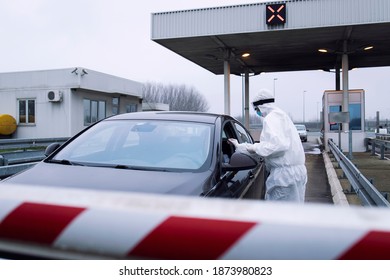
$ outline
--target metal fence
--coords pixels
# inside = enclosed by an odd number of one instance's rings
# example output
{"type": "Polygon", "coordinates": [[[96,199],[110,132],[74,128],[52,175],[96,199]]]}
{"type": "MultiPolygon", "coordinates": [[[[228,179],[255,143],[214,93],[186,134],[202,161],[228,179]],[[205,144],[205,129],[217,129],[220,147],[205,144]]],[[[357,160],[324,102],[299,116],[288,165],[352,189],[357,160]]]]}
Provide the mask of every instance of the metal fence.
{"type": "Polygon", "coordinates": [[[345,175],[351,184],[353,189],[363,204],[363,206],[375,206],[390,207],[390,204],[380,192],[376,188],[356,167],[339,149],[333,141],[330,138],[328,141],[329,147],[331,151],[345,175]]]}
{"type": "Polygon", "coordinates": [[[366,138],[365,141],[366,151],[371,151],[371,155],[373,155],[378,154],[382,160],[388,158],[390,153],[390,134],[376,134],[375,138],[366,138]]]}

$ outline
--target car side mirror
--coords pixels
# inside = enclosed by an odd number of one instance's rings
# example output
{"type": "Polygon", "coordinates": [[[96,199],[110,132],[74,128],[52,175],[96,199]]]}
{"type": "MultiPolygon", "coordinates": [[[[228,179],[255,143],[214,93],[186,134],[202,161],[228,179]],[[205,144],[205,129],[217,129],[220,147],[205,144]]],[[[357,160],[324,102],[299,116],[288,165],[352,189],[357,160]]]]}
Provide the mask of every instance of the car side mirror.
{"type": "Polygon", "coordinates": [[[58,148],[62,145],[59,143],[52,143],[48,145],[45,150],[44,154],[46,157],[50,155],[52,153],[58,148]]]}
{"type": "Polygon", "coordinates": [[[237,171],[250,169],[255,168],[258,164],[256,160],[247,154],[236,152],[231,156],[231,158],[229,163],[223,163],[222,166],[223,171],[237,171]]]}

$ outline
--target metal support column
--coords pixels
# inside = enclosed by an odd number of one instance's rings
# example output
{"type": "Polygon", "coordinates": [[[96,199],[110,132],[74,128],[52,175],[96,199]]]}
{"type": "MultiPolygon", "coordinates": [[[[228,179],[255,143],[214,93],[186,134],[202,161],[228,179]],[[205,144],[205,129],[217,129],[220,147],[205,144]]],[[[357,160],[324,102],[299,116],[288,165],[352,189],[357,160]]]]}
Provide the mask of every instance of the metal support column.
{"type": "Polygon", "coordinates": [[[340,69],[338,66],[335,70],[335,90],[339,90],[341,89],[340,82],[340,69]]]}
{"type": "MultiPolygon", "coordinates": [[[[349,79],[348,75],[349,71],[348,50],[347,51],[348,44],[347,46],[347,41],[344,41],[343,47],[342,62],[342,78],[343,82],[342,83],[343,89],[342,110],[342,112],[349,112],[349,79]]],[[[348,143],[349,159],[352,159],[352,145],[351,147],[352,139],[352,135],[349,131],[349,123],[343,123],[343,131],[347,133],[348,133],[348,143]]]]}
{"type": "Polygon", "coordinates": [[[244,103],[244,123],[245,127],[249,130],[249,72],[250,71],[246,70],[245,75],[245,86],[244,103]]]}
{"type": "Polygon", "coordinates": [[[228,115],[230,115],[230,69],[230,50],[228,49],[225,50],[224,65],[224,113],[228,115]]]}

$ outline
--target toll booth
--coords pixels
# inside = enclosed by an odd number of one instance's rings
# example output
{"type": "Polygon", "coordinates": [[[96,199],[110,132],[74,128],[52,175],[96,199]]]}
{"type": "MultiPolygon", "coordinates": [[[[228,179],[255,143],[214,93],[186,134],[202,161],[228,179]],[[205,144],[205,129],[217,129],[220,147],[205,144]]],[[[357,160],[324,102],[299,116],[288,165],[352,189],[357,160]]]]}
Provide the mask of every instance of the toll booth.
{"type": "Polygon", "coordinates": [[[349,104],[348,113],[342,112],[343,95],[343,91],[330,90],[326,90],[323,95],[322,104],[322,117],[323,123],[324,143],[326,151],[329,151],[328,143],[328,139],[332,139],[344,152],[348,152],[350,144],[349,145],[350,138],[352,141],[351,146],[353,152],[364,152],[365,150],[364,139],[366,138],[365,127],[365,92],[361,89],[357,89],[353,90],[349,90],[349,104]],[[346,131],[343,127],[343,122],[349,122],[349,131],[346,131]],[[352,134],[351,139],[349,136],[350,130],[352,134]]]}

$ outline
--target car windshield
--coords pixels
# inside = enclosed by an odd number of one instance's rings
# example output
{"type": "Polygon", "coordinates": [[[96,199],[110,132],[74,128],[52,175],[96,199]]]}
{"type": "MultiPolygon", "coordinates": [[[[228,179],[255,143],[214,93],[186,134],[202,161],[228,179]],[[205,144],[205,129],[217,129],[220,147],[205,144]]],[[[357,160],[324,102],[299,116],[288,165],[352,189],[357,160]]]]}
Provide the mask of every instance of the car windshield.
{"type": "Polygon", "coordinates": [[[108,120],[99,123],[89,129],[74,140],[65,147],[54,156],[50,161],[69,164],[122,168],[171,170],[172,169],[183,169],[196,170],[204,166],[210,155],[212,125],[200,123],[190,122],[147,120],[108,120]]]}
{"type": "Polygon", "coordinates": [[[306,130],[306,127],[303,125],[295,125],[298,131],[299,130],[306,130]]]}

